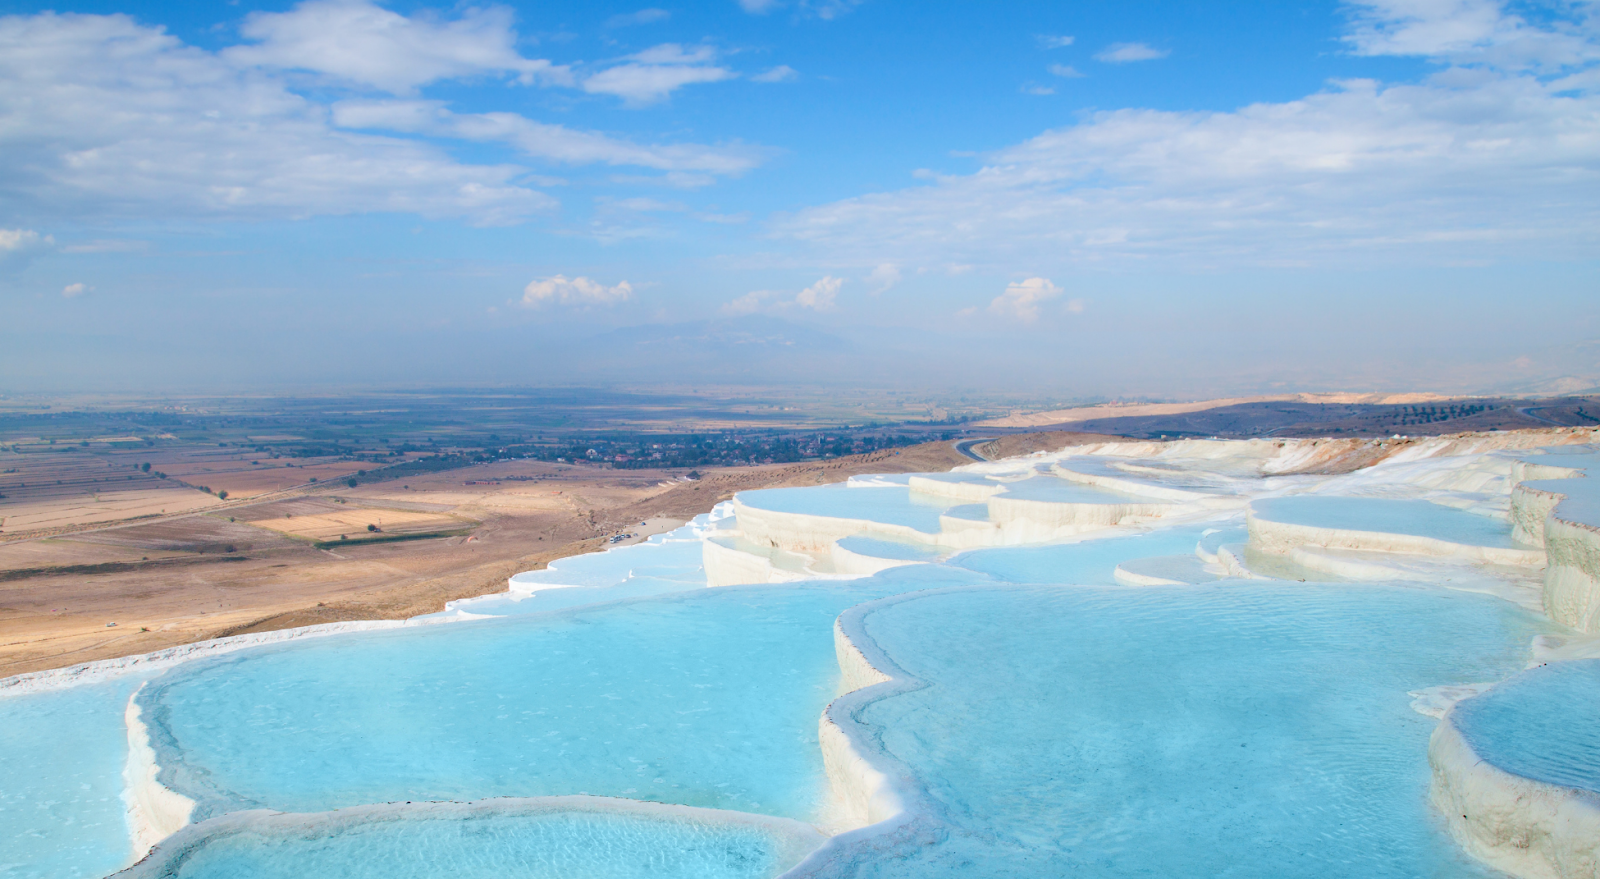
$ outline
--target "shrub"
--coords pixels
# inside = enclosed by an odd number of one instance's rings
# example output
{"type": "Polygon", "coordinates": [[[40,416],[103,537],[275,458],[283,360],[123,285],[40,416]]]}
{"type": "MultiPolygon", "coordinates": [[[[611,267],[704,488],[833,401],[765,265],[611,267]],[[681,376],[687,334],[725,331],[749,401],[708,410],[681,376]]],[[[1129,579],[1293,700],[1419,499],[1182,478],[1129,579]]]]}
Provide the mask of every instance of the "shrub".
{"type": "Polygon", "coordinates": [[[368,532],[377,532],[378,530],[377,526],[373,524],[368,524],[366,527],[368,532]]]}

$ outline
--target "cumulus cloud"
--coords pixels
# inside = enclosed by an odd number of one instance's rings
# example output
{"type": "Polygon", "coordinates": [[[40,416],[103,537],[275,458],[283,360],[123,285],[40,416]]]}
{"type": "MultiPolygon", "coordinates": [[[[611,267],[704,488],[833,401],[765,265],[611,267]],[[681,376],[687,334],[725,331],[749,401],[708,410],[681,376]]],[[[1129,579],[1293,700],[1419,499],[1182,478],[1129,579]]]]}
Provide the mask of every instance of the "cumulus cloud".
{"type": "Polygon", "coordinates": [[[793,81],[799,78],[798,71],[787,65],[778,65],[751,77],[751,81],[762,83],[776,83],[793,81]]]}
{"type": "Polygon", "coordinates": [[[61,292],[62,297],[70,299],[79,297],[93,290],[93,288],[83,283],[79,282],[66,285],[61,292]]]}
{"type": "Polygon", "coordinates": [[[1094,56],[1099,61],[1110,63],[1125,63],[1159,59],[1165,57],[1169,54],[1168,50],[1157,49],[1144,43],[1134,42],[1111,44],[1094,56]]]}
{"type": "Polygon", "coordinates": [[[0,270],[19,270],[37,256],[52,249],[55,243],[53,237],[28,229],[10,229],[0,228],[0,270]]]}
{"type": "Polygon", "coordinates": [[[614,15],[607,19],[606,26],[612,28],[645,25],[668,20],[671,12],[658,8],[646,8],[632,13],[614,15]]]}
{"type": "Polygon", "coordinates": [[[661,101],[678,89],[691,84],[716,82],[734,78],[738,74],[715,63],[716,51],[707,45],[686,49],[678,44],[663,44],[631,56],[623,63],[607,68],[585,79],[582,87],[586,92],[621,97],[628,106],[642,106],[661,101]]]}
{"type": "Polygon", "coordinates": [[[611,306],[632,298],[633,289],[631,284],[625,280],[609,287],[584,276],[568,278],[563,275],[556,275],[551,277],[534,280],[525,287],[521,303],[524,307],[535,308],[546,305],[579,306],[611,306]]]}
{"type": "Polygon", "coordinates": [[[990,303],[989,310],[993,313],[1031,323],[1039,318],[1041,305],[1060,296],[1063,291],[1046,278],[1034,277],[1009,284],[1004,291],[990,303]]]}
{"type": "Polygon", "coordinates": [[[752,291],[725,304],[722,308],[723,313],[734,315],[750,314],[760,311],[782,311],[798,308],[804,308],[816,311],[829,311],[835,307],[837,295],[844,283],[843,279],[826,276],[792,296],[780,291],[766,290],[752,291]]]}
{"type": "Polygon", "coordinates": [[[820,311],[826,311],[834,308],[837,294],[843,284],[843,280],[830,276],[826,276],[815,283],[803,289],[795,298],[795,306],[820,311]]]}
{"type": "Polygon", "coordinates": [[[425,12],[409,18],[365,0],[306,0],[284,13],[254,12],[246,17],[240,33],[255,45],[230,47],[222,57],[238,65],[305,70],[392,92],[408,93],[429,82],[485,74],[510,74],[523,83],[571,84],[571,70],[546,60],[525,58],[517,52],[511,9],[504,7],[467,7],[457,19],[447,20],[425,12]]]}
{"type": "MultiPolygon", "coordinates": [[[[27,208],[37,216],[166,218],[228,216],[274,219],[369,212],[406,212],[432,217],[462,217],[478,223],[512,223],[555,206],[555,199],[533,188],[525,166],[465,163],[429,141],[348,130],[376,125],[381,106],[390,130],[512,143],[531,156],[570,164],[603,163],[701,175],[736,173],[760,161],[757,151],[686,146],[642,146],[500,112],[454,116],[434,102],[370,102],[364,123],[353,104],[342,113],[289,88],[289,74],[240,65],[121,15],[42,15],[0,17],[0,156],[0,203],[27,208]]],[[[446,62],[419,61],[429,78],[446,62]]],[[[384,79],[380,67],[367,78],[384,79]]],[[[447,33],[452,23],[433,23],[447,33]]]]}

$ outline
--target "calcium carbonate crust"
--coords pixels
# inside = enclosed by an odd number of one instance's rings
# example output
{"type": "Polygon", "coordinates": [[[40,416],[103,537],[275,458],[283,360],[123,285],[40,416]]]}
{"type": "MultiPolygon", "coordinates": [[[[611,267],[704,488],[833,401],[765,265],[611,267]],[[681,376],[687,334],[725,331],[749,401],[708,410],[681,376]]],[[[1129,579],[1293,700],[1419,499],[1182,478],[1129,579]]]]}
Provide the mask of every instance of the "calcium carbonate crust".
{"type": "Polygon", "coordinates": [[[239,833],[318,838],[342,827],[388,821],[426,819],[467,819],[483,817],[528,817],[564,813],[602,813],[632,815],[654,820],[751,827],[777,838],[784,848],[783,860],[792,861],[821,844],[825,838],[815,827],[792,819],[705,808],[597,796],[575,795],[528,798],[495,798],[469,802],[421,802],[362,805],[321,813],[284,813],[267,810],[238,811],[184,827],[168,837],[138,863],[114,875],[123,879],[162,879],[173,875],[186,859],[210,840],[239,833]]]}
{"type": "Polygon", "coordinates": [[[1600,876],[1600,798],[1590,792],[1558,786],[1507,773],[1483,760],[1464,739],[1447,712],[1431,737],[1428,755],[1432,773],[1432,801],[1445,817],[1452,834],[1468,853],[1495,868],[1524,879],[1576,879],[1600,876]]]}

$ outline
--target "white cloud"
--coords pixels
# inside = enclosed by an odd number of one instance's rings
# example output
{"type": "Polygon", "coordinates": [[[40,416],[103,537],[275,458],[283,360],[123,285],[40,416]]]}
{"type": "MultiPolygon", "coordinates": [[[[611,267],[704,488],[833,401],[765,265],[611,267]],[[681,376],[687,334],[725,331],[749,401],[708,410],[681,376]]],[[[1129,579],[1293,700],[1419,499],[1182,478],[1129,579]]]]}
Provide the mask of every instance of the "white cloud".
{"type": "Polygon", "coordinates": [[[79,282],[66,285],[61,292],[62,297],[70,299],[79,297],[88,292],[91,292],[94,288],[83,283],[79,282]]]}
{"type": "Polygon", "coordinates": [[[30,205],[35,211],[75,216],[194,216],[225,215],[289,217],[397,210],[432,216],[466,216],[482,222],[506,222],[552,206],[552,198],[512,182],[522,169],[507,165],[463,165],[430,144],[338,132],[327,125],[325,110],[269,76],[237,70],[213,54],[187,46],[159,29],[144,27],[125,16],[53,15],[0,17],[0,155],[0,201],[30,205]]]}
{"type": "Polygon", "coordinates": [[[798,71],[787,65],[778,65],[764,72],[751,77],[752,81],[760,83],[777,83],[795,81],[799,76],[798,71]]]}
{"type": "Polygon", "coordinates": [[[1004,292],[991,301],[988,309],[993,313],[1031,323],[1039,318],[1041,305],[1059,296],[1063,291],[1046,278],[1035,277],[1009,284],[1004,292]]]}
{"type": "Polygon", "coordinates": [[[1424,56],[1461,63],[1487,64],[1512,69],[1529,67],[1555,69],[1592,62],[1600,57],[1596,41],[1600,12],[1592,4],[1548,5],[1539,10],[1550,18],[1542,28],[1509,11],[1499,0],[1354,0],[1348,4],[1353,13],[1354,29],[1343,38],[1357,54],[1424,56]]]}
{"type": "MultiPolygon", "coordinates": [[[[794,5],[798,12],[825,20],[830,20],[845,14],[863,1],[861,0],[799,0],[794,5]]],[[[753,14],[765,14],[787,5],[783,0],[737,0],[738,4],[745,12],[753,14]]]]}
{"type": "Polygon", "coordinates": [[[287,218],[372,212],[402,212],[434,217],[463,217],[479,223],[512,223],[555,206],[555,200],[529,186],[535,180],[522,165],[463,163],[432,142],[336,128],[381,128],[464,140],[509,142],[532,157],[571,164],[628,165],[702,177],[739,173],[759,162],[764,153],[748,147],[644,146],[527,119],[514,113],[451,114],[438,103],[410,101],[352,103],[333,109],[288,87],[292,75],[239,66],[129,17],[47,14],[0,17],[0,190],[0,203],[35,216],[164,218],[225,216],[287,218]]]}
{"type": "Polygon", "coordinates": [[[27,229],[10,229],[0,228],[0,270],[15,271],[24,267],[37,256],[52,249],[55,243],[53,237],[27,229]]]}
{"type": "Polygon", "coordinates": [[[798,307],[807,308],[818,311],[826,311],[834,308],[837,294],[844,283],[842,279],[826,276],[804,289],[795,297],[795,303],[798,307]]]}
{"type": "Polygon", "coordinates": [[[606,286],[589,278],[580,276],[569,279],[562,274],[546,278],[533,280],[525,287],[521,303],[524,307],[535,308],[549,304],[569,306],[606,306],[618,304],[632,298],[633,286],[625,280],[613,286],[606,286]]]}
{"type": "Polygon", "coordinates": [[[893,263],[883,263],[874,268],[867,278],[870,295],[878,295],[898,285],[902,279],[902,273],[900,267],[893,263]]]}
{"type": "Polygon", "coordinates": [[[868,195],[806,209],[776,221],[778,234],[815,242],[834,261],[973,262],[1001,271],[1022,261],[1040,267],[1112,260],[1180,259],[1203,265],[1347,264],[1351,252],[1373,259],[1437,262],[1540,254],[1592,259],[1600,240],[1600,95],[1560,93],[1534,76],[1448,70],[1421,84],[1385,86],[1370,82],[1347,82],[1297,101],[1255,104],[1229,112],[1174,112],[1134,109],[1102,112],[989,155],[981,170],[890,193],[868,195]]]}
{"type": "Polygon", "coordinates": [[[1042,48],[1049,49],[1064,48],[1072,45],[1075,41],[1075,37],[1068,35],[1038,35],[1036,38],[1042,48]]]}
{"type": "Polygon", "coordinates": [[[458,19],[446,20],[425,12],[410,18],[382,8],[367,0],[306,0],[284,13],[252,12],[245,20],[240,33],[256,44],[227,48],[221,55],[238,65],[314,71],[354,83],[406,94],[429,82],[486,74],[511,74],[524,83],[571,84],[571,70],[545,60],[524,58],[517,51],[511,9],[504,7],[467,7],[458,19]]]}
{"type": "Polygon", "coordinates": [[[612,28],[653,24],[659,22],[668,20],[671,14],[667,10],[656,8],[646,8],[632,13],[614,15],[607,19],[606,26],[612,28]]]}
{"type": "Polygon", "coordinates": [[[759,164],[766,152],[752,147],[715,147],[696,145],[639,145],[598,134],[537,122],[513,113],[456,114],[437,101],[383,100],[375,101],[342,101],[333,105],[333,122],[341,128],[382,130],[435,135],[480,142],[506,142],[532,157],[573,164],[599,163],[636,166],[668,171],[688,171],[727,175],[741,174],[759,164]]]}
{"type": "Polygon", "coordinates": [[[687,85],[722,81],[738,76],[733,71],[715,64],[716,51],[707,45],[688,50],[677,44],[664,44],[633,55],[624,63],[603,70],[585,79],[582,86],[586,92],[621,97],[629,106],[643,106],[663,100],[674,91],[687,85]]]}
{"type": "Polygon", "coordinates": [[[1086,76],[1070,65],[1052,64],[1047,67],[1049,73],[1058,77],[1069,78],[1080,78],[1086,76]]]}
{"type": "Polygon", "coordinates": [[[1160,50],[1143,43],[1119,43],[1111,44],[1093,57],[1100,61],[1110,63],[1125,63],[1159,59],[1165,57],[1169,54],[1168,50],[1160,50]]]}
{"type": "Polygon", "coordinates": [[[775,291],[763,290],[753,291],[724,304],[721,309],[724,313],[732,315],[740,315],[751,314],[764,309],[776,298],[783,295],[775,291]]]}
{"type": "Polygon", "coordinates": [[[1022,93],[1037,96],[1046,96],[1055,94],[1055,89],[1052,87],[1030,83],[1023,85],[1020,89],[1022,93]]]}
{"type": "Polygon", "coordinates": [[[826,276],[791,297],[782,291],[764,290],[753,291],[724,304],[721,309],[724,313],[735,315],[751,314],[760,311],[783,311],[795,308],[805,308],[817,311],[829,311],[835,307],[837,294],[844,283],[843,279],[826,276]]]}

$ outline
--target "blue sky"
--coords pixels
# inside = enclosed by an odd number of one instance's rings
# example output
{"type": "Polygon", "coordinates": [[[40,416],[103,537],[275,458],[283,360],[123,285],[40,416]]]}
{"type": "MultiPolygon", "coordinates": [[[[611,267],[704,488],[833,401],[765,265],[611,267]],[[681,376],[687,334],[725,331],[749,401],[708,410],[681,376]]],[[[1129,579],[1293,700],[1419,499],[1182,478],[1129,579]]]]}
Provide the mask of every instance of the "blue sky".
{"type": "Polygon", "coordinates": [[[713,376],[979,388],[988,382],[1061,394],[1187,396],[1274,389],[1552,390],[1600,383],[1597,235],[1600,222],[1600,5],[1489,0],[1364,0],[1358,3],[896,3],[877,0],[712,0],[691,4],[450,5],[333,0],[255,4],[0,3],[0,389],[147,389],[277,385],[700,380],[692,366],[590,341],[615,327],[760,318],[795,322],[841,336],[849,345],[741,369],[734,351],[713,376]]]}

